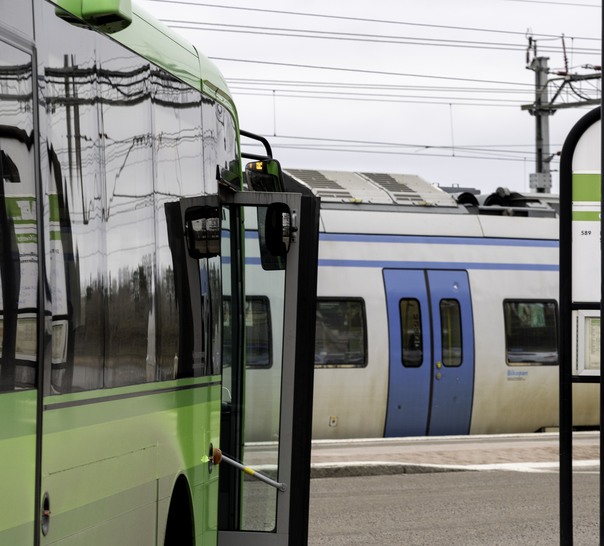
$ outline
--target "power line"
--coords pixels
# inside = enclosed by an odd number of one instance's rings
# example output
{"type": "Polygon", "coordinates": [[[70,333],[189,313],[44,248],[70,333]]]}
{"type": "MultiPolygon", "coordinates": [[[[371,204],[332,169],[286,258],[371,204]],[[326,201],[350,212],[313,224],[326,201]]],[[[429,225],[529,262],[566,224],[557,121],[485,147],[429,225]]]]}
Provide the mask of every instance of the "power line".
{"type": "MultiPolygon", "coordinates": [[[[200,7],[207,7],[219,9],[287,15],[301,17],[310,17],[345,21],[364,22],[415,27],[452,30],[515,35],[524,37],[526,33],[522,32],[496,29],[490,29],[449,25],[442,25],[423,23],[417,23],[402,21],[335,15],[277,10],[258,8],[254,8],[239,6],[228,6],[217,4],[183,0],[148,0],[146,1],[167,4],[179,4],[200,7]]],[[[556,35],[544,34],[533,34],[534,37],[553,38],[560,38],[556,35]]],[[[600,38],[592,38],[582,37],[580,39],[600,41],[600,38]]],[[[581,37],[574,37],[577,39],[581,37]]]]}
{"type": "Polygon", "coordinates": [[[513,82],[508,82],[493,80],[484,80],[469,78],[430,75],[424,74],[416,74],[374,70],[343,67],[327,66],[267,61],[261,61],[249,59],[218,57],[208,57],[215,61],[244,63],[259,64],[263,64],[271,66],[282,66],[318,70],[322,70],[379,75],[408,77],[455,81],[462,81],[476,83],[486,83],[495,84],[514,85],[529,88],[533,88],[532,84],[513,82]]]}
{"type": "Polygon", "coordinates": [[[459,106],[479,106],[512,107],[517,109],[524,103],[521,101],[511,101],[504,99],[461,97],[447,97],[440,99],[438,97],[422,96],[401,96],[370,94],[358,94],[350,93],[346,94],[322,92],[305,91],[281,91],[277,96],[274,91],[266,90],[258,90],[242,88],[232,86],[230,88],[234,95],[286,98],[330,100],[344,101],[343,100],[366,102],[393,103],[428,104],[437,105],[446,105],[453,104],[459,106]]]}
{"type": "MultiPolygon", "coordinates": [[[[455,147],[456,154],[441,152],[447,149],[452,150],[452,147],[434,147],[430,146],[418,147],[418,151],[384,150],[368,149],[365,147],[354,147],[348,148],[313,145],[280,144],[275,142],[275,137],[271,136],[271,143],[273,150],[297,150],[327,152],[354,153],[405,156],[456,159],[467,159],[497,161],[522,162],[527,161],[532,154],[527,152],[526,157],[510,157],[498,155],[475,155],[459,153],[464,147],[455,147]],[[435,153],[429,150],[439,150],[435,153]]],[[[252,144],[245,146],[255,148],[261,145],[252,144]]]]}
{"type": "Polygon", "coordinates": [[[237,84],[272,88],[281,86],[331,88],[384,90],[403,91],[433,91],[456,92],[497,93],[520,94],[525,95],[527,90],[489,87],[462,87],[444,86],[440,85],[436,86],[405,85],[397,84],[381,84],[329,81],[291,80],[247,78],[238,78],[235,77],[226,79],[229,84],[237,84]]]}
{"type": "MultiPolygon", "coordinates": [[[[368,153],[384,155],[400,155],[473,159],[496,160],[522,162],[533,159],[534,152],[527,150],[514,150],[508,149],[515,147],[522,148],[530,145],[480,145],[471,145],[462,146],[456,145],[454,156],[452,146],[441,145],[414,144],[317,137],[310,137],[271,135],[271,143],[274,149],[321,151],[352,153],[368,153]],[[459,155],[459,152],[464,152],[469,155],[459,155]],[[285,139],[287,142],[279,142],[279,139],[285,139]],[[381,150],[376,148],[386,148],[381,150]]],[[[251,147],[256,147],[256,144],[250,144],[251,147]]]]}
{"type": "Polygon", "coordinates": [[[539,4],[544,4],[556,6],[565,6],[580,7],[597,8],[601,8],[601,5],[593,4],[587,4],[571,2],[557,2],[549,0],[505,0],[503,1],[516,2],[530,3],[539,4]]]}
{"type": "MultiPolygon", "coordinates": [[[[396,147],[443,149],[447,149],[451,147],[447,145],[431,145],[412,143],[407,143],[384,141],[375,141],[352,139],[301,136],[297,135],[272,135],[266,137],[273,139],[278,138],[299,141],[325,142],[331,144],[336,143],[345,144],[396,147]]],[[[533,143],[528,144],[479,144],[460,146],[461,149],[499,151],[509,153],[535,153],[531,150],[533,143]],[[509,148],[530,148],[526,152],[514,150],[495,150],[502,147],[509,148]]],[[[561,144],[556,145],[561,147],[561,144]]]]}
{"type": "MultiPolygon", "coordinates": [[[[242,78],[226,79],[233,94],[250,96],[311,99],[368,101],[379,102],[438,104],[454,104],[461,105],[522,107],[529,99],[526,90],[497,88],[440,86],[418,86],[363,84],[353,84],[289,80],[262,80],[242,78]]],[[[589,89],[582,89],[582,95],[585,100],[597,100],[600,96],[599,89],[594,87],[589,89]]]]}
{"type": "MultiPolygon", "coordinates": [[[[520,51],[524,52],[526,48],[525,44],[521,44],[433,38],[411,37],[399,37],[391,35],[351,33],[331,31],[323,31],[277,27],[253,27],[249,25],[242,25],[215,23],[195,22],[173,19],[162,19],[162,21],[173,28],[209,32],[225,32],[269,36],[328,40],[349,41],[368,43],[406,45],[415,45],[439,47],[454,47],[472,49],[508,51],[520,51]]],[[[591,48],[583,48],[575,47],[573,50],[575,54],[600,54],[599,50],[591,48]]],[[[563,51],[562,46],[541,47],[542,52],[559,53],[563,51]]]]}

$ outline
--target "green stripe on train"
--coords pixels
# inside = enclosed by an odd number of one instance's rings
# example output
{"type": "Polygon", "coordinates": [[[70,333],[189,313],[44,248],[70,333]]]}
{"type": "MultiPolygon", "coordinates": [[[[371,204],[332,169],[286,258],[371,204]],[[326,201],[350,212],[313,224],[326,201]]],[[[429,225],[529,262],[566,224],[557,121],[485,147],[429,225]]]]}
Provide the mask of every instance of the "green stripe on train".
{"type": "Polygon", "coordinates": [[[572,211],[572,221],[598,222],[600,222],[600,218],[601,214],[599,211],[572,211]]]}

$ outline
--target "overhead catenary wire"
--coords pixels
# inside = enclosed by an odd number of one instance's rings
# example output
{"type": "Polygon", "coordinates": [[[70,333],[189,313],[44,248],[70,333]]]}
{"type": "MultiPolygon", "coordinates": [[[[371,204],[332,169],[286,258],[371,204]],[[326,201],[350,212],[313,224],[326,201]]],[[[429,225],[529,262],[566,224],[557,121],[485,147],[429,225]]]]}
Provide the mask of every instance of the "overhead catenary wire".
{"type": "MultiPolygon", "coordinates": [[[[494,42],[417,37],[413,36],[404,37],[389,35],[358,33],[279,27],[252,27],[248,25],[237,25],[230,23],[220,23],[194,22],[177,19],[169,19],[165,18],[161,20],[173,28],[217,32],[225,32],[294,38],[352,41],[367,43],[428,46],[439,47],[454,47],[487,50],[514,51],[523,52],[526,48],[525,43],[494,42]]],[[[588,55],[599,55],[600,51],[596,48],[575,47],[573,52],[588,55]]],[[[548,45],[539,49],[543,53],[556,53],[564,51],[562,46],[548,45]]]]}
{"type": "Polygon", "coordinates": [[[509,85],[523,87],[529,89],[533,89],[533,84],[529,83],[494,80],[448,76],[441,76],[429,74],[418,74],[381,70],[376,70],[355,68],[338,66],[316,65],[301,63],[290,63],[249,59],[221,57],[209,56],[210,59],[216,61],[242,63],[262,64],[272,66],[290,67],[316,70],[368,74],[374,75],[397,76],[416,78],[432,79],[450,81],[458,81],[478,83],[487,83],[509,85]]]}
{"type": "MultiPolygon", "coordinates": [[[[455,145],[455,154],[452,153],[452,145],[433,145],[417,143],[399,143],[383,141],[372,141],[317,137],[309,137],[278,135],[271,136],[271,141],[275,149],[288,149],[351,153],[368,153],[386,155],[423,156],[447,158],[455,157],[462,159],[485,159],[505,161],[523,162],[534,158],[533,144],[519,145],[455,145]],[[526,148],[526,150],[512,150],[513,147],[526,148]]],[[[246,147],[256,147],[256,144],[246,144],[246,147]]],[[[561,145],[551,144],[555,147],[561,147],[561,145]]]]}
{"type": "MultiPolygon", "coordinates": [[[[530,154],[523,158],[509,157],[502,157],[494,155],[486,156],[480,156],[457,153],[454,155],[450,153],[427,153],[426,151],[408,152],[403,151],[366,149],[362,148],[354,149],[343,149],[335,147],[319,147],[310,145],[300,146],[291,146],[276,144],[273,146],[274,150],[285,149],[292,149],[310,151],[335,152],[352,153],[358,154],[362,153],[384,155],[424,157],[443,158],[449,158],[483,160],[489,160],[517,162],[525,162],[530,154]]],[[[248,147],[258,147],[255,144],[248,147]]],[[[432,148],[426,148],[427,151],[432,148]]]]}
{"type": "MultiPolygon", "coordinates": [[[[444,30],[452,30],[468,32],[494,33],[521,36],[526,36],[525,32],[512,31],[501,29],[491,29],[453,25],[446,25],[426,23],[421,23],[383,19],[326,14],[291,11],[242,6],[228,6],[220,4],[201,2],[194,0],[147,0],[153,2],[167,4],[176,4],[199,7],[204,7],[229,10],[263,13],[301,17],[317,18],[367,23],[374,23],[390,25],[415,27],[422,28],[430,28],[444,30]]],[[[559,38],[558,35],[534,33],[534,38],[559,38]]],[[[581,39],[589,40],[600,41],[600,38],[591,38],[581,37],[581,39]]],[[[575,4],[568,3],[568,5],[576,6],[575,4]]],[[[585,7],[582,3],[577,6],[585,7]]],[[[597,7],[590,5],[588,7],[597,7]]]]}
{"type": "Polygon", "coordinates": [[[230,88],[234,95],[282,98],[345,101],[374,102],[383,103],[422,104],[467,106],[490,107],[505,107],[518,109],[525,102],[519,101],[511,102],[504,99],[487,99],[462,97],[457,99],[450,97],[443,98],[424,96],[413,97],[378,95],[374,96],[358,94],[343,94],[339,93],[335,94],[306,92],[302,91],[298,92],[280,92],[279,94],[266,90],[261,92],[257,90],[243,88],[234,86],[230,88]]]}
{"type": "MultiPolygon", "coordinates": [[[[337,110],[339,102],[346,109],[381,112],[379,103],[391,104],[390,112],[405,116],[409,112],[438,112],[443,116],[445,106],[452,119],[454,108],[459,108],[459,118],[473,115],[470,108],[490,109],[495,120],[510,116],[506,113],[534,101],[534,83],[527,78],[501,76],[511,53],[525,52],[527,32],[538,41],[540,54],[562,58],[564,51],[560,35],[490,28],[493,18],[484,26],[468,26],[468,19],[459,19],[460,25],[387,20],[368,12],[369,17],[342,15],[312,13],[283,9],[266,9],[261,6],[226,6],[219,3],[188,0],[149,0],[172,8],[160,11],[166,17],[161,20],[172,28],[186,30],[185,36],[204,39],[197,31],[205,32],[210,43],[216,42],[217,33],[222,33],[224,41],[251,44],[244,51],[226,52],[205,48],[206,55],[218,65],[242,111],[250,104],[254,108],[265,108],[261,101],[272,100],[273,120],[270,137],[276,149],[348,154],[377,154],[520,162],[533,162],[535,158],[534,143],[516,147],[495,146],[488,148],[464,146],[461,141],[467,130],[453,132],[453,119],[450,120],[450,146],[383,144],[372,142],[361,143],[312,139],[294,140],[279,134],[288,124],[276,122],[282,111],[286,121],[292,108],[308,109],[316,108],[317,115],[337,110]],[[361,54],[352,65],[325,54],[318,57],[300,56],[280,57],[281,50],[294,39],[303,44],[299,54],[315,51],[314,44],[321,44],[321,51],[346,52],[373,52],[375,63],[362,64],[368,55],[361,54]],[[397,63],[391,67],[384,63],[390,59],[386,52],[398,51],[399,46],[408,48],[406,53],[429,49],[438,54],[431,63],[397,63]],[[452,49],[457,57],[465,56],[469,66],[478,67],[486,59],[485,70],[456,71],[438,59],[446,57],[438,49],[452,49]],[[178,11],[178,5],[199,7],[184,18],[178,11]],[[364,49],[354,49],[354,42],[364,49]],[[429,108],[420,110],[422,104],[429,108]]],[[[580,30],[573,35],[569,32],[571,64],[597,63],[588,59],[579,61],[576,56],[599,55],[601,39],[588,36],[580,30]]],[[[576,90],[578,94],[593,100],[600,97],[599,83],[590,88],[583,81],[576,90]]],[[[575,90],[569,85],[563,93],[570,95],[575,90]]],[[[328,4],[320,10],[335,12],[328,4]]],[[[585,5],[582,11],[588,13],[590,6],[585,5]]],[[[529,8],[511,8],[524,12],[529,8]]],[[[518,67],[522,70],[522,54],[518,67]]],[[[435,140],[427,134],[426,141],[435,140]]]]}
{"type": "MultiPolygon", "coordinates": [[[[407,40],[413,40],[422,45],[442,45],[450,47],[456,44],[461,47],[486,48],[501,48],[521,51],[525,50],[525,43],[520,44],[472,41],[468,40],[444,40],[437,38],[400,38],[399,36],[313,30],[302,30],[298,28],[275,28],[264,25],[260,28],[241,25],[186,21],[182,19],[163,19],[166,23],[177,28],[199,29],[210,31],[245,32],[273,36],[310,37],[314,38],[374,40],[378,42],[388,39],[388,43],[411,43],[407,40]]],[[[252,64],[262,64],[268,66],[286,66],[299,69],[330,70],[338,72],[345,71],[364,74],[462,81],[479,85],[490,85],[521,86],[532,90],[532,83],[505,82],[429,74],[418,74],[358,69],[347,67],[313,65],[300,63],[286,63],[274,61],[223,57],[210,57],[213,61],[252,64]]],[[[448,25],[436,25],[368,18],[330,15],[238,6],[225,6],[221,4],[180,0],[172,0],[171,4],[275,14],[302,17],[337,19],[423,27],[446,28],[466,31],[503,33],[509,35],[526,37],[526,32],[522,33],[489,29],[448,25]]],[[[384,102],[403,102],[420,103],[424,100],[428,103],[440,104],[453,102],[457,105],[479,106],[484,105],[516,107],[529,102],[529,97],[524,97],[522,102],[515,102],[504,99],[494,99],[490,101],[477,96],[478,90],[470,90],[471,97],[448,96],[438,99],[427,97],[383,97],[384,102]]],[[[280,96],[292,98],[307,98],[311,95],[326,100],[332,100],[337,96],[332,90],[320,93],[310,90],[308,83],[303,90],[298,90],[296,95],[291,90],[283,88],[279,90],[280,96]]],[[[376,101],[377,97],[364,96],[348,93],[339,96],[341,100],[376,101]]],[[[249,86],[239,85],[232,89],[242,95],[258,95],[259,90],[249,86]]],[[[547,40],[559,40],[560,36],[531,33],[531,37],[547,40]]],[[[583,54],[599,53],[599,49],[581,49],[583,54]]],[[[565,52],[564,41],[557,49],[561,52],[565,52]]],[[[547,53],[546,48],[541,47],[540,52],[547,53]]],[[[599,98],[599,91],[595,90],[595,98],[599,98]]],[[[579,53],[578,48],[573,48],[573,53],[579,53]]],[[[276,90],[272,88],[271,93],[275,94],[276,90]]],[[[384,90],[383,84],[379,89],[384,90]]]]}

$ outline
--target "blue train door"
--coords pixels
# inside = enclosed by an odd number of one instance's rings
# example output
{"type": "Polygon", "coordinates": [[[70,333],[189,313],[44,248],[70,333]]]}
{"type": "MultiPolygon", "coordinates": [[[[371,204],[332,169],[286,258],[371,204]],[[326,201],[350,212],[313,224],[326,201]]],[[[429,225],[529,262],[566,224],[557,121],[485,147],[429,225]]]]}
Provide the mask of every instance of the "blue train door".
{"type": "Polygon", "coordinates": [[[398,270],[383,270],[388,312],[390,365],[388,403],[384,436],[400,436],[468,434],[470,425],[474,379],[474,348],[471,300],[467,271],[445,270],[398,270]]]}

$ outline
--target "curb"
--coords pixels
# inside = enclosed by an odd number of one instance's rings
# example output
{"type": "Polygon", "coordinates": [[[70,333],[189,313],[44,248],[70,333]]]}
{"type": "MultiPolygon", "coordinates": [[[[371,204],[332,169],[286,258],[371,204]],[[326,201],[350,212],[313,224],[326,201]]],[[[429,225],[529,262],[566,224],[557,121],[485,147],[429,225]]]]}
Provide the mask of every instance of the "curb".
{"type": "MultiPolygon", "coordinates": [[[[311,479],[389,475],[438,473],[449,472],[505,471],[522,472],[559,472],[559,462],[533,462],[511,463],[483,464],[451,465],[419,464],[391,462],[376,462],[360,461],[358,462],[334,463],[315,463],[311,465],[311,479]]],[[[573,470],[596,468],[599,473],[600,465],[600,460],[579,460],[573,462],[573,470]]]]}
{"type": "Polygon", "coordinates": [[[340,477],[354,477],[388,475],[415,474],[422,474],[448,472],[473,471],[476,469],[466,466],[417,464],[390,462],[372,462],[363,461],[359,462],[333,463],[315,463],[311,465],[311,479],[331,478],[340,477]]]}

